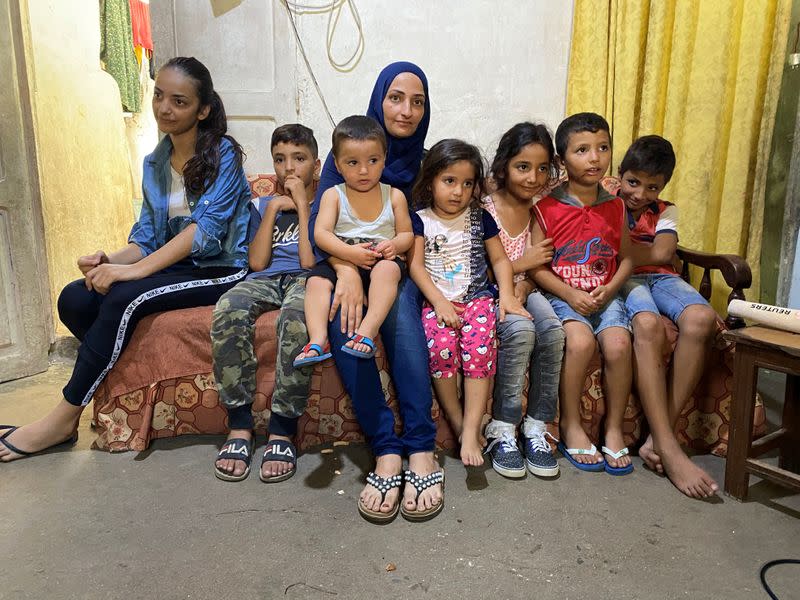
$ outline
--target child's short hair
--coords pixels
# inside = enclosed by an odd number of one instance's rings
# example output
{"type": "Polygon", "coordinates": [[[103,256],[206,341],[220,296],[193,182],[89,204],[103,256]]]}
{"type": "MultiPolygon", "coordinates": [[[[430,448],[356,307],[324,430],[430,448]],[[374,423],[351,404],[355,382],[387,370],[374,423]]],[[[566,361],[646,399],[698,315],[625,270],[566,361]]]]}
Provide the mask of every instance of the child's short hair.
{"type": "Polygon", "coordinates": [[[311,153],[313,159],[318,159],[318,145],[312,129],[300,124],[285,124],[275,129],[272,135],[270,149],[274,150],[275,146],[280,143],[288,143],[300,146],[306,146],[311,153]]]}
{"type": "Polygon", "coordinates": [[[385,132],[381,126],[377,121],[370,117],[362,115],[354,115],[342,119],[335,128],[332,135],[332,147],[333,155],[337,157],[340,146],[345,140],[354,140],[359,141],[374,140],[379,142],[382,146],[384,153],[387,151],[387,142],[385,132]]]}
{"type": "Polygon", "coordinates": [[[676,163],[676,158],[671,143],[663,137],[656,135],[641,136],[633,142],[627,151],[619,167],[619,174],[623,175],[627,171],[641,171],[652,176],[663,175],[665,184],[671,179],[676,163]]]}
{"type": "Polygon", "coordinates": [[[505,188],[506,174],[509,160],[521,152],[524,147],[533,144],[541,145],[547,151],[550,170],[550,179],[558,178],[558,167],[556,163],[552,137],[546,126],[540,123],[520,122],[504,133],[500,141],[491,166],[490,172],[499,189],[505,188]]]}
{"type": "Polygon", "coordinates": [[[557,128],[555,139],[555,143],[557,154],[563,158],[566,152],[569,142],[569,138],[572,134],[577,133],[586,132],[595,133],[602,130],[608,133],[610,138],[610,129],[606,120],[601,116],[595,113],[587,112],[574,114],[564,119],[557,128]]]}
{"type": "Polygon", "coordinates": [[[473,202],[479,202],[483,194],[484,166],[482,155],[477,147],[461,140],[455,139],[445,139],[436,143],[425,155],[419,172],[414,184],[412,192],[413,205],[415,209],[421,209],[433,205],[432,183],[436,176],[451,165],[457,162],[464,161],[471,163],[475,172],[475,185],[473,193],[473,202]]]}

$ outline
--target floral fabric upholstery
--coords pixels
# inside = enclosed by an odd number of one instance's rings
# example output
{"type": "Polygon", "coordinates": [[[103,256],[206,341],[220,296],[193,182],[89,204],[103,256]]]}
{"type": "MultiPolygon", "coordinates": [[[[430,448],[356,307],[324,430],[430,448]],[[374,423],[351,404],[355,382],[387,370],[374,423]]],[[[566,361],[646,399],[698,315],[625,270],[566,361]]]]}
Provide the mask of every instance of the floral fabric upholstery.
{"type": "MultiPolygon", "coordinates": [[[[98,433],[94,447],[112,451],[145,450],[153,439],[190,434],[224,434],[227,430],[227,413],[219,403],[211,367],[210,323],[213,307],[199,307],[148,316],[139,323],[127,348],[94,395],[94,416],[98,433]]],[[[732,381],[733,352],[719,334],[704,375],[678,422],[678,434],[681,442],[696,451],[725,455],[727,448],[732,381]]],[[[364,437],[332,361],[328,360],[314,368],[308,406],[298,425],[297,446],[301,451],[327,444],[363,442],[364,437]]],[[[269,404],[274,386],[276,352],[275,325],[277,311],[259,317],[256,328],[256,345],[259,362],[257,389],[253,406],[257,429],[263,433],[269,418],[269,404]]],[[[601,384],[601,359],[596,355],[584,387],[581,409],[584,428],[596,444],[599,440],[605,408],[601,384]]],[[[625,442],[632,447],[643,441],[644,417],[638,398],[632,393],[624,417],[625,442]]],[[[383,349],[379,339],[376,357],[386,401],[394,412],[399,430],[400,419],[383,349]]],[[[437,447],[447,449],[456,446],[455,437],[435,402],[432,414],[437,424],[437,447]]],[[[249,178],[255,197],[275,193],[274,179],[268,175],[249,178]]],[[[765,429],[764,407],[759,401],[755,413],[755,435],[762,435],[765,429]]],[[[670,354],[677,338],[677,327],[665,318],[670,354]]],[[[549,425],[550,431],[558,437],[556,422],[549,425]]],[[[486,413],[491,412],[491,400],[486,413]]]]}

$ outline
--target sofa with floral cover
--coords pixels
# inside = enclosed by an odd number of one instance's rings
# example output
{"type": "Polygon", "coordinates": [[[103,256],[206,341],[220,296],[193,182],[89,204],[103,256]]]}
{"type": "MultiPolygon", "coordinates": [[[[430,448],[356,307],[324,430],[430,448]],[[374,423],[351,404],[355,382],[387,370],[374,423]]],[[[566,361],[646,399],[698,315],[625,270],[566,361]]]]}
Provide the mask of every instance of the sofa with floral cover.
{"type": "MultiPolygon", "coordinates": [[[[127,348],[94,395],[94,419],[98,435],[93,447],[110,451],[145,450],[152,440],[188,434],[226,434],[227,414],[219,403],[211,367],[210,325],[213,306],[152,314],[139,323],[127,348]]],[[[677,428],[680,441],[698,452],[726,453],[731,399],[733,350],[718,334],[704,375],[678,422],[677,428]]],[[[296,444],[301,451],[333,443],[363,442],[364,438],[331,360],[316,366],[313,373],[308,406],[299,423],[296,444]]],[[[262,316],[257,323],[255,344],[259,360],[258,381],[253,407],[257,430],[263,431],[268,421],[270,401],[274,385],[276,351],[275,326],[277,311],[262,316]]],[[[745,261],[736,256],[699,253],[680,248],[679,254],[684,266],[683,276],[688,279],[689,263],[702,269],[700,291],[708,299],[711,293],[711,271],[720,271],[731,291],[731,297],[743,298],[743,290],[750,286],[750,270],[745,261]]],[[[585,382],[581,406],[584,427],[591,438],[597,443],[605,408],[601,384],[601,363],[598,355],[585,382]]],[[[626,443],[633,448],[642,441],[645,433],[644,415],[637,397],[631,394],[624,419],[626,443]]],[[[400,419],[384,353],[379,341],[376,357],[386,401],[395,413],[399,428],[400,419]]],[[[445,450],[455,445],[454,436],[434,401],[433,416],[437,425],[437,445],[445,450]]],[[[249,176],[254,198],[274,193],[275,181],[272,175],[249,176]]],[[[678,337],[676,326],[665,318],[669,347],[664,349],[666,362],[678,337]]],[[[764,409],[760,404],[755,411],[755,434],[762,435],[765,425],[764,409]]],[[[719,332],[742,324],[731,318],[719,322],[719,332]]],[[[557,423],[551,423],[551,432],[557,434],[557,423]]]]}

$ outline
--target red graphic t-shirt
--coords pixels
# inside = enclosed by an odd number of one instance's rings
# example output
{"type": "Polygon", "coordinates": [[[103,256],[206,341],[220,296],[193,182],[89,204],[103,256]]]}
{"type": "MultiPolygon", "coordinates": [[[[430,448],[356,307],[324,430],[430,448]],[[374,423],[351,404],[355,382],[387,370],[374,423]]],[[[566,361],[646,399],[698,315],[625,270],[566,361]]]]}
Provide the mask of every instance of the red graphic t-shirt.
{"type": "Polygon", "coordinates": [[[600,188],[597,201],[592,206],[586,206],[566,192],[565,185],[553,190],[550,195],[539,201],[534,207],[534,213],[546,237],[553,238],[554,255],[551,265],[552,271],[571,287],[587,291],[608,283],[616,272],[623,228],[625,224],[625,208],[622,200],[600,188]]]}

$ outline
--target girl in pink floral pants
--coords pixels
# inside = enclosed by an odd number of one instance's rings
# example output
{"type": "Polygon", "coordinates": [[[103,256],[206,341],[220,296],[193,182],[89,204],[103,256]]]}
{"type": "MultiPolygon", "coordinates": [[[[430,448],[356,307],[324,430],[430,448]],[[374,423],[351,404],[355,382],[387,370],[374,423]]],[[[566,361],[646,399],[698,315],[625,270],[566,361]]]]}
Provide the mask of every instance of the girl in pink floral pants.
{"type": "Polygon", "coordinates": [[[415,240],[408,257],[410,275],[426,299],[422,315],[430,359],[429,363],[437,398],[461,444],[460,456],[465,466],[483,465],[481,425],[490,391],[490,378],[495,372],[495,309],[500,322],[510,313],[530,318],[514,295],[513,270],[498,236],[498,229],[493,217],[479,205],[480,189],[484,174],[482,158],[477,148],[460,140],[446,139],[434,145],[425,157],[412,193],[416,211],[411,217],[415,240]],[[499,297],[496,305],[490,289],[488,274],[490,262],[499,287],[499,297]],[[456,373],[460,368],[464,373],[463,411],[456,373]]]}
{"type": "Polygon", "coordinates": [[[436,379],[454,377],[460,368],[466,378],[487,378],[495,374],[496,347],[495,342],[495,310],[493,298],[489,296],[480,296],[466,303],[453,302],[454,308],[463,310],[460,315],[461,326],[454,328],[438,322],[435,310],[427,302],[422,311],[423,326],[427,341],[431,376],[436,379]]]}

